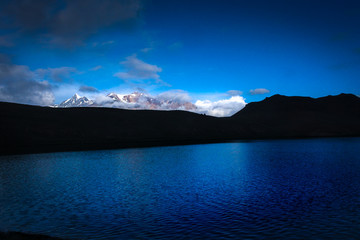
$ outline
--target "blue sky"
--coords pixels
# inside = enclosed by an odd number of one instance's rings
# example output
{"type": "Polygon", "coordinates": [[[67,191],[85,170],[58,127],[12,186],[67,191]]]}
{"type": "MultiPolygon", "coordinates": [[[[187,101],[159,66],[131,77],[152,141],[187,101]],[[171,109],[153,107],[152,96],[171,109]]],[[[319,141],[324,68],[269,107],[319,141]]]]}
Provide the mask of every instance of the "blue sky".
{"type": "Polygon", "coordinates": [[[241,95],[246,102],[257,101],[274,94],[295,95],[317,97],[342,93],[360,94],[360,1],[289,1],[281,0],[267,1],[263,0],[247,1],[201,1],[113,0],[95,1],[37,0],[31,1],[18,0],[1,2],[0,57],[0,100],[43,105],[60,102],[77,92],[85,96],[109,92],[128,93],[142,91],[154,95],[173,90],[181,90],[190,96],[193,102],[200,100],[217,101],[227,99],[234,95],[241,95]]]}

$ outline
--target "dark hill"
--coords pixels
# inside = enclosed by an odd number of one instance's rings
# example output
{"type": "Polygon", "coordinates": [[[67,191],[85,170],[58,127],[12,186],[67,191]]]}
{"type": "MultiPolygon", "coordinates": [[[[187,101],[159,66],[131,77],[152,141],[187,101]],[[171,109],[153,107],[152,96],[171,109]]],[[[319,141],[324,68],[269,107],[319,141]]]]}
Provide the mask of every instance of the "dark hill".
{"type": "Polygon", "coordinates": [[[249,103],[243,110],[237,113],[232,117],[252,131],[254,138],[260,138],[305,137],[347,136],[360,136],[360,98],[350,94],[339,94],[341,95],[323,97],[314,99],[309,97],[291,97],[275,95],[260,102],[249,103]]]}
{"type": "Polygon", "coordinates": [[[305,97],[290,97],[275,95],[260,102],[249,103],[245,108],[231,117],[225,118],[218,118],[182,111],[127,110],[103,108],[56,108],[32,106],[10,103],[0,103],[0,128],[1,134],[0,143],[1,154],[7,154],[58,151],[83,150],[164,145],[186,144],[225,141],[241,139],[303,137],[360,136],[360,98],[350,94],[343,94],[336,96],[330,96],[316,99],[305,97]]]}

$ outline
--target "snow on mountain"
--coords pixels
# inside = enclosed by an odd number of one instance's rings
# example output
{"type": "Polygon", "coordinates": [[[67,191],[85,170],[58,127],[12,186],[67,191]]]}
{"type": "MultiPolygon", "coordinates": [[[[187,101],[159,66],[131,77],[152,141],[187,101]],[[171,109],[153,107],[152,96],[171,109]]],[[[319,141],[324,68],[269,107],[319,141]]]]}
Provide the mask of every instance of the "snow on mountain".
{"type": "Polygon", "coordinates": [[[90,100],[86,97],[82,97],[75,93],[75,95],[56,106],[59,107],[65,108],[72,107],[87,107],[92,105],[95,103],[91,100],[90,100]]]}
{"type": "Polygon", "coordinates": [[[101,101],[99,100],[91,100],[86,97],[82,97],[77,94],[70,98],[64,101],[60,104],[53,107],[57,107],[65,108],[69,107],[88,107],[92,106],[103,107],[109,107],[129,109],[140,109],[163,110],[183,110],[194,111],[197,107],[193,103],[186,101],[179,101],[175,99],[167,98],[166,99],[153,96],[143,93],[135,92],[130,94],[124,95],[113,93],[109,93],[108,95],[101,97],[101,101]]]}
{"type": "Polygon", "coordinates": [[[122,101],[121,98],[122,100],[122,95],[114,93],[111,93],[106,96],[114,100],[115,101],[122,101]]]}

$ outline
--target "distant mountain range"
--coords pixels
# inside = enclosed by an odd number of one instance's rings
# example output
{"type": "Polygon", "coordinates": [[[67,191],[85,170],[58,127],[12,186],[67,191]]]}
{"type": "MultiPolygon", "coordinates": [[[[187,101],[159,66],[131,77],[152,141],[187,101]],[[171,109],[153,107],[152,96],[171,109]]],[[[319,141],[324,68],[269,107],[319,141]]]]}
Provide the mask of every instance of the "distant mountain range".
{"type": "MultiPolygon", "coordinates": [[[[2,137],[0,139],[0,153],[4,154],[101,149],[202,143],[231,141],[245,139],[293,138],[314,137],[337,137],[360,136],[360,98],[351,94],[341,94],[336,96],[329,96],[320,98],[300,97],[291,97],[275,95],[258,102],[248,103],[246,107],[231,117],[218,118],[184,111],[125,110],[121,109],[92,107],[88,108],[62,108],[31,106],[4,102],[0,103],[0,129],[2,137]]],[[[62,103],[71,105],[92,104],[90,100],[76,96],[62,103]]],[[[126,96],[112,95],[115,101],[138,102],[142,96],[136,95],[126,96]]],[[[162,104],[150,99],[145,98],[148,104],[162,104]]]]}
{"type": "Polygon", "coordinates": [[[62,102],[58,105],[54,105],[51,107],[59,108],[82,107],[108,107],[130,109],[140,109],[163,110],[185,110],[189,111],[196,110],[196,106],[190,102],[186,101],[178,101],[172,100],[153,97],[144,93],[134,92],[135,93],[120,95],[122,94],[111,93],[102,98],[98,100],[91,100],[86,97],[81,97],[77,94],[66,100],[62,102]]]}

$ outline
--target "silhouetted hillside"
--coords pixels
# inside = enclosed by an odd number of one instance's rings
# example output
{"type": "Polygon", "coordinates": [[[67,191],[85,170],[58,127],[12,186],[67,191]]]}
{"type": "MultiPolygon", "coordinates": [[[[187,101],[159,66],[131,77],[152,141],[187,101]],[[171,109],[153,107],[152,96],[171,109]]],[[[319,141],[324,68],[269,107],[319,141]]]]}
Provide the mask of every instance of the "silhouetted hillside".
{"type": "Polygon", "coordinates": [[[339,94],[341,95],[323,97],[315,99],[308,97],[291,97],[275,95],[260,102],[249,103],[243,110],[237,113],[232,117],[246,126],[251,130],[255,138],[303,137],[338,136],[360,136],[360,98],[350,94],[339,94]]]}
{"type": "MultiPolygon", "coordinates": [[[[30,234],[18,232],[0,232],[0,239],[3,240],[62,240],[62,239],[54,237],[46,236],[47,235],[34,234],[30,234]]],[[[65,240],[64,238],[63,240],[65,240]]]]}
{"type": "Polygon", "coordinates": [[[99,149],[184,144],[227,141],[241,139],[272,138],[305,137],[354,136],[360,136],[360,98],[350,94],[343,94],[336,96],[331,96],[315,99],[307,97],[290,97],[275,95],[260,102],[249,103],[245,108],[231,117],[225,118],[218,118],[182,111],[127,110],[104,108],[69,108],[65,109],[33,106],[10,103],[0,103],[0,125],[2,136],[0,141],[2,154],[99,149]]]}

